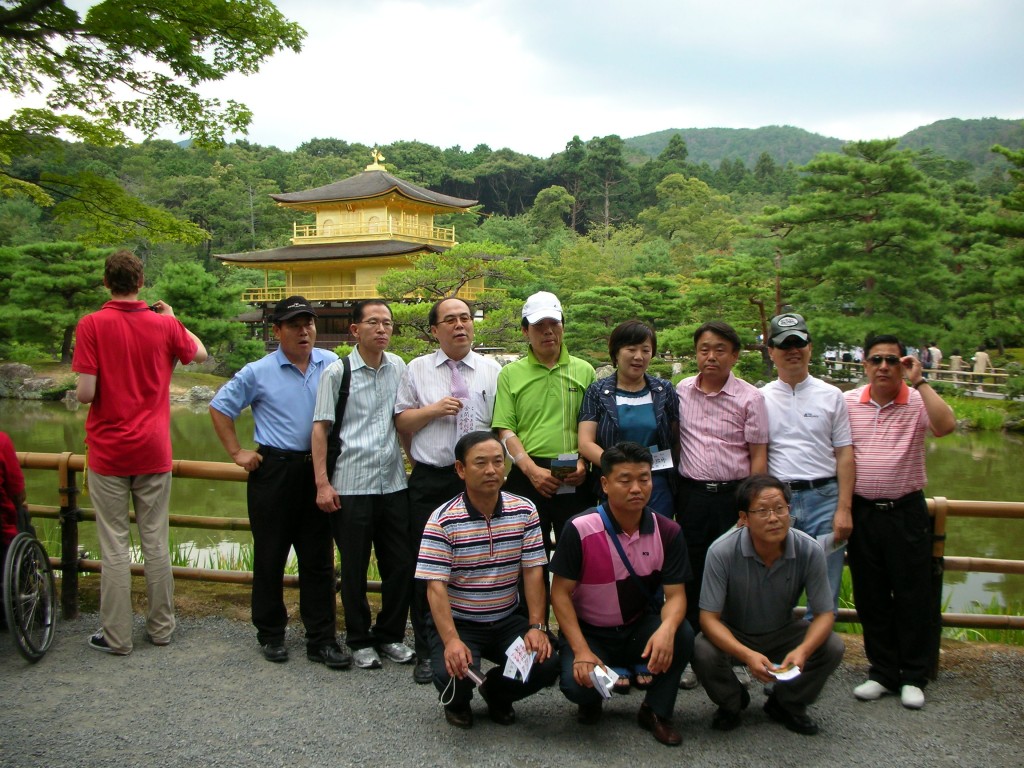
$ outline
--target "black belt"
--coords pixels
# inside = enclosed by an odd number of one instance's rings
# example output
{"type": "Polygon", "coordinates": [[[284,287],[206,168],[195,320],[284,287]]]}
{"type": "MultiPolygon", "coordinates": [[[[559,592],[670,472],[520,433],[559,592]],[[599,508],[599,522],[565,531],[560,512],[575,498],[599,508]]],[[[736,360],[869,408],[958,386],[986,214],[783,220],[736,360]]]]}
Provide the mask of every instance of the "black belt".
{"type": "Polygon", "coordinates": [[[430,472],[448,474],[455,474],[455,465],[437,466],[422,462],[418,462],[415,464],[414,471],[418,469],[425,472],[430,472]]]}
{"type": "Polygon", "coordinates": [[[262,455],[276,459],[285,461],[300,462],[311,462],[312,458],[311,453],[298,451],[286,451],[264,445],[258,445],[258,452],[262,455]]]}
{"type": "Polygon", "coordinates": [[[705,492],[714,494],[730,492],[736,489],[740,482],[739,480],[723,481],[709,481],[697,480],[681,476],[682,481],[695,487],[703,489],[705,492]]]}
{"type": "Polygon", "coordinates": [[[923,491],[920,490],[911,492],[901,497],[894,499],[869,499],[854,495],[853,500],[856,505],[863,507],[869,507],[881,511],[889,511],[908,504],[919,503],[923,496],[923,491]]]}
{"type": "Polygon", "coordinates": [[[821,487],[837,481],[837,477],[832,477],[809,480],[804,480],[788,481],[788,485],[791,491],[798,491],[811,489],[821,487]]]}

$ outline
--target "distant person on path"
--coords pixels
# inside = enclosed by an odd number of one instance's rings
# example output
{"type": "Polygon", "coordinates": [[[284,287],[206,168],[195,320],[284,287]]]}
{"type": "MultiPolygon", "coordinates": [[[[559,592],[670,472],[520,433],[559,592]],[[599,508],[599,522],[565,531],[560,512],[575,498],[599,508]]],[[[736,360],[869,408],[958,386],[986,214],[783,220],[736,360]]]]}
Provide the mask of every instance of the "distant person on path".
{"type": "Polygon", "coordinates": [[[324,371],[313,416],[312,452],[318,507],[329,515],[341,558],[341,595],[345,618],[347,643],[352,650],[354,665],[363,669],[381,668],[380,654],[399,664],[412,663],[415,653],[403,642],[413,586],[416,552],[411,539],[411,526],[404,460],[394,422],[396,395],[406,365],[400,357],[386,351],[395,329],[391,310],[384,301],[371,299],[354,305],[351,333],[358,341],[347,359],[350,370],[350,389],[340,428],[341,453],[334,466],[327,467],[328,437],[336,415],[346,361],[338,360],[324,371]],[[381,575],[381,608],[372,627],[370,606],[367,597],[367,574],[372,546],[381,575]]]}
{"type": "Polygon", "coordinates": [[[925,435],[929,431],[938,438],[955,430],[955,417],[952,410],[923,378],[920,361],[907,354],[896,336],[880,335],[867,342],[864,366],[869,384],[844,394],[849,409],[856,464],[856,478],[853,502],[853,530],[848,547],[855,602],[863,630],[865,651],[870,665],[868,679],[853,690],[858,700],[875,700],[890,692],[900,692],[902,705],[913,710],[923,707],[931,642],[931,576],[932,524],[922,490],[926,484],[925,459],[925,435]]]}
{"type": "MultiPolygon", "coordinates": [[[[464,483],[455,469],[454,445],[462,436],[472,431],[490,429],[498,375],[501,368],[496,362],[473,351],[474,321],[470,306],[458,297],[438,300],[430,309],[428,319],[430,329],[440,348],[410,362],[401,380],[395,405],[395,424],[400,434],[410,438],[409,452],[413,467],[408,482],[413,547],[418,549],[423,529],[434,510],[463,491],[464,483]]],[[[413,587],[411,615],[417,661],[412,673],[416,683],[426,684],[433,679],[430,651],[424,624],[431,611],[427,600],[427,582],[417,580],[413,587]]]]}
{"type": "Polygon", "coordinates": [[[803,316],[795,313],[785,313],[772,318],[767,349],[779,376],[762,388],[767,408],[769,424],[768,472],[788,485],[793,528],[816,538],[833,534],[834,543],[829,544],[827,572],[833,600],[833,609],[837,609],[845,552],[844,542],[849,538],[852,526],[851,507],[855,472],[852,440],[846,403],[840,389],[810,375],[809,365],[813,349],[812,339],[803,316]]]}
{"type": "Polygon", "coordinates": [[[503,367],[500,372],[492,425],[513,463],[506,482],[506,491],[531,499],[538,509],[546,549],[550,552],[552,533],[557,537],[568,519],[590,506],[593,498],[586,484],[587,462],[578,452],[578,415],[585,391],[595,380],[594,368],[583,359],[571,356],[563,342],[564,321],[561,303],[553,293],[543,291],[531,295],[522,307],[521,331],[529,346],[526,356],[503,367]],[[559,457],[573,454],[578,458],[565,460],[570,466],[557,468],[559,457]],[[552,472],[553,460],[558,471],[552,472]]]}
{"type": "Polygon", "coordinates": [[[960,371],[964,370],[964,360],[958,348],[954,348],[949,359],[949,369],[952,374],[952,380],[957,387],[962,380],[963,380],[960,371]]]}
{"type": "Polygon", "coordinates": [[[233,461],[247,471],[247,505],[253,541],[252,619],[264,659],[277,663],[288,660],[285,636],[288,617],[283,594],[283,577],[290,550],[295,548],[300,580],[300,613],[305,630],[307,659],[337,670],[351,666],[351,655],[337,643],[333,548],[327,516],[316,507],[310,436],[317,391],[323,371],[338,357],[333,352],[315,348],[317,313],[303,296],[291,296],[278,303],[272,316],[273,333],[279,344],[275,351],[241,369],[218,392],[208,408],[216,434],[233,461]],[[241,447],[234,423],[246,407],[251,408],[255,426],[256,450],[241,447]]]}
{"type": "Polygon", "coordinates": [[[941,350],[933,340],[929,347],[929,351],[933,369],[938,371],[944,358],[943,354],[941,350]]]}
{"type": "MultiPolygon", "coordinates": [[[[738,522],[738,509],[735,492],[740,481],[750,475],[767,472],[767,447],[769,440],[769,422],[763,394],[754,386],[735,377],[732,370],[739,358],[742,345],[738,333],[723,321],[711,321],[700,326],[693,335],[699,374],[680,381],[676,388],[679,399],[680,459],[679,465],[680,481],[676,501],[676,518],[682,528],[694,577],[686,586],[689,623],[698,627],[700,588],[706,552],[712,542],[738,522]]],[[[697,680],[690,669],[683,676],[684,688],[696,688],[697,680]]]]}
{"type": "Polygon", "coordinates": [[[755,475],[743,481],[737,491],[742,525],[717,540],[709,550],[701,596],[701,634],[696,637],[693,663],[702,685],[718,709],[711,722],[712,729],[730,731],[740,724],[740,712],[749,705],[750,695],[734,676],[731,666],[738,659],[758,681],[774,686],[763,707],[768,716],[800,735],[815,735],[820,728],[806,713],[842,659],[845,645],[833,631],[832,598],[827,586],[824,553],[816,539],[792,528],[787,484],[769,475],[755,475]],[[792,608],[806,591],[807,603],[815,618],[809,623],[792,617],[792,608]],[[796,666],[801,671],[795,679],[778,682],[773,672],[783,671],[796,666]]]}
{"type": "Polygon", "coordinates": [[[973,365],[974,383],[977,384],[977,392],[983,392],[984,374],[989,371],[994,371],[989,354],[987,353],[985,345],[979,345],[972,359],[973,365]]]}
{"type": "Polygon", "coordinates": [[[478,691],[488,706],[489,718],[500,725],[511,725],[516,719],[513,703],[553,683],[558,675],[558,655],[554,652],[546,623],[547,611],[544,578],[546,559],[536,507],[527,499],[500,491],[504,480],[505,455],[501,444],[491,431],[473,431],[461,437],[454,447],[456,473],[464,482],[464,492],[441,505],[428,519],[420,546],[416,575],[427,587],[431,616],[426,627],[433,660],[433,679],[442,701],[447,722],[461,729],[474,725],[470,704],[474,684],[467,674],[471,665],[479,673],[481,657],[494,662],[478,691]],[[526,681],[505,677],[506,650],[520,637],[527,652],[537,653],[526,681]],[[527,615],[521,611],[518,584],[522,575],[527,615]]]}
{"type": "Polygon", "coordinates": [[[653,678],[638,713],[638,724],[663,744],[676,747],[682,740],[672,721],[680,677],[693,652],[693,632],[686,618],[686,593],[684,584],[692,577],[680,526],[650,509],[652,455],[647,447],[624,441],[603,451],[601,484],[607,499],[601,506],[572,518],[565,527],[549,567],[553,575],[550,600],[560,628],[561,690],[568,699],[577,705],[580,724],[595,724],[602,716],[602,698],[590,677],[597,665],[634,666],[645,662],[653,678]]]}
{"type": "Polygon", "coordinates": [[[130,557],[129,501],[134,508],[145,568],[148,602],[147,637],[154,645],[168,645],[175,628],[173,596],[174,588],[168,545],[168,519],[172,461],[170,433],[169,386],[175,363],[204,362],[208,354],[200,340],[175,318],[172,308],[161,300],[150,306],[137,298],[144,283],[143,264],[135,255],[123,249],[106,258],[103,282],[112,295],[100,311],[84,316],[78,323],[72,369],[78,373],[77,401],[91,405],[86,422],[87,486],[96,514],[96,524],[102,559],[100,616],[102,628],[87,640],[94,650],[125,656],[133,650],[130,557]]]}

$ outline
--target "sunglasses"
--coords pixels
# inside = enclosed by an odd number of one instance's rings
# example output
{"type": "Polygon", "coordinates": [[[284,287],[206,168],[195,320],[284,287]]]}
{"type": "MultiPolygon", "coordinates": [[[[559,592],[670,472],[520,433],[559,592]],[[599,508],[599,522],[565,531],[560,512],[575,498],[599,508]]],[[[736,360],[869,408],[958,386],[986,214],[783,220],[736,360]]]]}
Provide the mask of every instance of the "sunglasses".
{"type": "Polygon", "coordinates": [[[787,350],[795,348],[800,349],[806,348],[810,342],[805,339],[801,339],[797,337],[789,337],[781,343],[774,345],[777,349],[787,350]]]}
{"type": "Polygon", "coordinates": [[[873,355],[867,358],[867,361],[873,365],[879,366],[884,362],[890,366],[895,366],[901,364],[901,358],[894,355],[873,355]]]}

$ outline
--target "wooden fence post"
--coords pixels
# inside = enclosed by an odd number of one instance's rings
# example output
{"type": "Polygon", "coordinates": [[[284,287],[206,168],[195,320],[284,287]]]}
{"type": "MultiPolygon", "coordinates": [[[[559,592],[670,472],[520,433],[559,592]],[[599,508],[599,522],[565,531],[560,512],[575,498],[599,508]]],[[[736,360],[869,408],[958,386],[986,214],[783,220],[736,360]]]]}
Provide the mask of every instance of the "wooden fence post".
{"type": "Polygon", "coordinates": [[[79,613],[79,594],[78,571],[79,542],[78,525],[80,518],[75,471],[69,466],[72,452],[65,452],[60,455],[58,467],[58,476],[60,500],[60,519],[62,550],[61,557],[61,610],[64,619],[76,619],[79,613]]]}

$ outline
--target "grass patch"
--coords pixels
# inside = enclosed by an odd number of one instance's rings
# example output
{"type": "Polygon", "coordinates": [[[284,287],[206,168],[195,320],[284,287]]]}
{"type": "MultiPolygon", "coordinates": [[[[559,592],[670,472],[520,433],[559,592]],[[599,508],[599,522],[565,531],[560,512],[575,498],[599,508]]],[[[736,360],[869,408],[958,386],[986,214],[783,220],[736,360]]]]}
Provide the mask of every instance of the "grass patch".
{"type": "MultiPolygon", "coordinates": [[[[989,629],[977,628],[945,627],[942,634],[944,638],[968,642],[984,642],[1020,646],[1024,646],[1024,631],[1013,629],[989,629]]],[[[1003,605],[998,602],[997,598],[993,597],[990,603],[986,605],[975,601],[963,612],[978,615],[1024,615],[1024,602],[1017,602],[1003,605]]]]}

